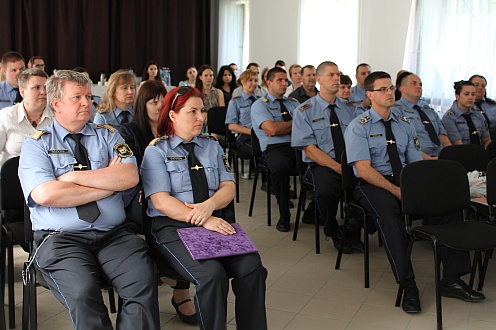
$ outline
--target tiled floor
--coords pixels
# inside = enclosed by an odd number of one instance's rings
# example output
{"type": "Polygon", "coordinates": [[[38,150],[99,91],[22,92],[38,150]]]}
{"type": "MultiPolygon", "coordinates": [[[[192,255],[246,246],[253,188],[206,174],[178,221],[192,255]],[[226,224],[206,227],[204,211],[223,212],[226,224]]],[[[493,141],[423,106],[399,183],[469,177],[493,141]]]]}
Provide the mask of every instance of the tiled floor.
{"type": "MultiPolygon", "coordinates": [[[[280,233],[275,228],[278,213],[275,198],[272,196],[273,226],[267,228],[265,194],[258,189],[253,217],[247,217],[252,181],[240,179],[240,203],[236,205],[237,220],[245,229],[259,248],[263,262],[268,271],[266,303],[269,329],[315,330],[320,329],[365,329],[369,330],[400,329],[435,329],[436,325],[434,293],[432,252],[428,245],[415,244],[413,262],[421,295],[422,313],[415,315],[408,315],[394,305],[397,287],[392,275],[383,249],[378,246],[376,235],[371,238],[370,289],[365,289],[363,285],[363,255],[356,253],[344,256],[340,270],[333,269],[337,252],[322,236],[321,254],[316,255],[314,249],[313,226],[302,224],[297,241],[292,241],[292,233],[280,233]]],[[[484,292],[487,298],[483,303],[473,304],[443,297],[444,329],[496,329],[496,280],[494,260],[490,265],[484,292]]],[[[67,312],[48,290],[39,289],[38,309],[39,321],[38,330],[72,329],[67,312]]],[[[192,329],[196,328],[180,323],[170,303],[171,289],[166,284],[159,289],[162,329],[192,329]]],[[[22,296],[20,270],[26,255],[19,248],[16,252],[16,329],[20,329],[21,303],[22,296]]],[[[233,296],[230,295],[228,310],[228,329],[235,329],[233,296]]],[[[293,209],[293,220],[296,213],[293,209]]]]}

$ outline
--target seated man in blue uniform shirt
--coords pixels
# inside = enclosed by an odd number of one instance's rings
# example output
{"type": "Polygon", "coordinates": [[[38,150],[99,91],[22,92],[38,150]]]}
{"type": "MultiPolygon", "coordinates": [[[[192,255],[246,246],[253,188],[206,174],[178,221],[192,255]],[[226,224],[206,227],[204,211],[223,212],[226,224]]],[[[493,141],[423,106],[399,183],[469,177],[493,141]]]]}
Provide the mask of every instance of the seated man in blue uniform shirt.
{"type": "Polygon", "coordinates": [[[348,101],[356,102],[360,102],[364,109],[370,107],[370,101],[367,97],[364,87],[364,83],[366,78],[371,72],[371,66],[366,63],[360,63],[356,68],[356,73],[355,78],[356,76],[357,83],[353,88],[352,86],[351,95],[348,101]]]}
{"type": "MultiPolygon", "coordinates": [[[[349,164],[353,166],[355,174],[358,180],[354,195],[356,201],[367,210],[367,213],[374,216],[377,229],[383,239],[384,247],[396,280],[399,284],[401,273],[406,262],[405,257],[408,239],[401,207],[400,174],[404,165],[423,159],[414,127],[408,119],[390,110],[395,100],[395,87],[392,83],[390,75],[385,72],[378,71],[370,74],[365,81],[366,93],[372,104],[372,108],[353,120],[345,131],[346,150],[349,164]],[[394,150],[387,145],[396,147],[394,150]]],[[[443,264],[443,279],[441,283],[441,292],[442,296],[458,298],[465,301],[480,301],[485,299],[484,295],[473,290],[460,279],[460,276],[470,273],[471,268],[469,252],[447,249],[443,249],[441,257],[443,264]]],[[[419,294],[411,264],[408,268],[402,305],[403,310],[408,313],[416,313],[421,312],[419,294]]],[[[439,219],[423,219],[426,224],[455,221],[459,220],[448,215],[439,219]]]]}
{"type": "Polygon", "coordinates": [[[5,77],[4,81],[0,82],[0,109],[14,105],[22,101],[22,96],[20,95],[19,88],[17,80],[17,76],[21,71],[25,69],[25,63],[24,59],[20,54],[16,52],[11,51],[6,53],[2,56],[1,64],[1,68],[2,72],[5,77]]]}
{"type": "Polygon", "coordinates": [[[440,118],[435,111],[421,100],[422,92],[422,82],[418,76],[410,72],[403,72],[398,78],[398,82],[401,98],[395,105],[392,110],[409,119],[416,130],[420,145],[423,159],[437,159],[439,153],[443,147],[451,145],[449,138],[440,118]]]}
{"type": "MultiPolygon", "coordinates": [[[[314,187],[318,210],[323,219],[325,219],[324,232],[326,236],[331,238],[335,247],[339,250],[340,236],[340,230],[336,218],[339,201],[342,194],[341,164],[341,156],[345,146],[343,135],[347,126],[355,116],[355,108],[351,105],[346,105],[346,101],[336,97],[340,87],[340,72],[338,66],[332,62],[323,62],[318,66],[316,78],[321,88],[320,92],[314,97],[303,103],[294,112],[292,134],[292,146],[303,150],[302,160],[310,165],[307,174],[314,187]]],[[[360,231],[358,228],[352,238],[356,248],[363,250],[363,245],[360,241],[360,231]]],[[[352,247],[347,241],[344,248],[344,253],[350,253],[352,247]]]]}
{"type": "Polygon", "coordinates": [[[109,125],[98,126],[87,123],[91,115],[91,81],[81,73],[61,69],[47,80],[47,104],[54,113],[55,121],[25,141],[22,148],[19,169],[19,175],[26,200],[31,212],[35,251],[34,255],[36,267],[40,269],[53,294],[67,308],[75,329],[112,329],[112,325],[102,298],[100,284],[102,278],[108,281],[116,290],[123,301],[122,309],[117,318],[117,329],[160,329],[157,296],[156,270],[147,254],[148,249],[146,243],[127,229],[124,224],[125,218],[122,191],[137,185],[138,175],[135,158],[121,136],[109,125]]]}
{"type": "Polygon", "coordinates": [[[251,112],[252,126],[260,142],[260,146],[269,169],[270,167],[273,190],[277,200],[279,207],[280,218],[275,229],[285,232],[290,230],[290,219],[291,215],[289,210],[290,190],[290,174],[296,171],[296,165],[295,150],[291,148],[291,140],[292,118],[294,110],[299,104],[296,100],[284,97],[287,87],[288,78],[285,70],[279,67],[275,67],[268,71],[267,81],[269,93],[252,104],[251,112]]]}

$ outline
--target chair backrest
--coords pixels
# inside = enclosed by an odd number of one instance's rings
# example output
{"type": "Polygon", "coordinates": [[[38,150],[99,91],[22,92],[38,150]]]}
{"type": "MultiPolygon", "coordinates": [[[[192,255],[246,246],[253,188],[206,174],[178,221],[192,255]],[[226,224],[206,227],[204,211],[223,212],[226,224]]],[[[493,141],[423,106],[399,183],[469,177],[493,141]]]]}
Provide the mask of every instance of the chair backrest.
{"type": "Polygon", "coordinates": [[[414,215],[419,218],[440,216],[453,213],[457,211],[461,211],[470,207],[470,195],[468,179],[465,168],[458,162],[450,160],[440,160],[436,161],[426,160],[422,160],[405,165],[401,174],[401,184],[402,210],[405,215],[414,215]]]}
{"type": "Polygon", "coordinates": [[[9,222],[9,215],[10,211],[24,211],[24,198],[18,174],[19,161],[19,157],[15,157],[6,161],[0,169],[0,207],[5,217],[4,221],[9,222]]]}
{"type": "Polygon", "coordinates": [[[207,119],[208,129],[209,133],[212,133],[224,136],[226,135],[226,128],[225,121],[226,117],[227,107],[224,106],[220,107],[214,107],[208,110],[207,115],[207,119]]]}
{"type": "Polygon", "coordinates": [[[488,146],[486,150],[487,152],[489,161],[490,161],[495,158],[496,158],[496,140],[493,140],[488,146]]]}
{"type": "Polygon", "coordinates": [[[464,144],[462,145],[455,145],[444,147],[441,151],[439,155],[439,159],[449,160],[453,160],[458,162],[462,164],[465,168],[467,173],[475,170],[480,171],[485,171],[487,167],[488,161],[488,156],[487,152],[483,147],[479,145],[469,144],[464,144]]]}
{"type": "Polygon", "coordinates": [[[252,127],[251,132],[251,139],[252,149],[252,153],[254,157],[261,157],[262,155],[262,153],[259,140],[252,127]]]}
{"type": "Polygon", "coordinates": [[[496,159],[492,159],[489,163],[487,167],[486,174],[486,193],[487,201],[489,205],[496,205],[496,159]]]}

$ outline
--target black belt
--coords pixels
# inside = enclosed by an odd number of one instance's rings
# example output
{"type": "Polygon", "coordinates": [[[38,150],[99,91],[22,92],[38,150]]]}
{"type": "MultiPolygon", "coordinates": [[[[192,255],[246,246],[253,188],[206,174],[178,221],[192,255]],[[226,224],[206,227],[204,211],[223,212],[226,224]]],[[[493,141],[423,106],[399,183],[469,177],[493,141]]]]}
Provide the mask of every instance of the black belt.
{"type": "MultiPolygon", "coordinates": [[[[319,166],[322,166],[315,162],[310,162],[309,164],[308,162],[308,167],[311,169],[319,166]]],[[[338,163],[342,163],[341,162],[335,159],[332,159],[338,163]]]]}

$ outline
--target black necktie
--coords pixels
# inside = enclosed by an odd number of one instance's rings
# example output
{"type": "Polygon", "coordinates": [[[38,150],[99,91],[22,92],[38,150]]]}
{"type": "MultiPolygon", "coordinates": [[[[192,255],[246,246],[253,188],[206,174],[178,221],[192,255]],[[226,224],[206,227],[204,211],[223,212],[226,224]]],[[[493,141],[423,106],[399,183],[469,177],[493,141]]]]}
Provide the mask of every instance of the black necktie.
{"type": "Polygon", "coordinates": [[[253,95],[249,97],[249,101],[250,100],[252,104],[257,100],[255,96],[254,97],[253,95]]]}
{"type": "Polygon", "coordinates": [[[482,106],[482,98],[480,101],[476,102],[475,101],[475,105],[479,108],[480,111],[483,115],[486,121],[488,128],[489,130],[490,128],[490,124],[489,119],[486,113],[483,111],[482,106]]]}
{"type": "Polygon", "coordinates": [[[120,124],[122,125],[129,122],[128,113],[128,111],[122,111],[120,115],[122,119],[121,120],[120,124]]]}
{"type": "Polygon", "coordinates": [[[434,128],[432,123],[428,117],[422,109],[418,105],[414,105],[413,108],[418,112],[422,122],[429,136],[429,137],[433,143],[439,146],[441,144],[438,136],[434,128]]]}
{"type": "MultiPolygon", "coordinates": [[[[74,151],[75,157],[79,164],[74,166],[74,170],[91,170],[91,165],[88,156],[87,151],[81,142],[82,133],[76,134],[69,134],[69,137],[75,141],[76,145],[74,151]]],[[[100,216],[100,211],[96,202],[95,201],[82,205],[76,207],[77,212],[80,219],[89,222],[93,222],[100,216]]]]}
{"type": "Polygon", "coordinates": [[[196,157],[194,151],[195,143],[182,143],[183,147],[188,151],[188,164],[191,182],[192,186],[194,203],[199,203],[203,202],[209,198],[209,193],[208,184],[204,169],[202,165],[196,157]]]}
{"type": "Polygon", "coordinates": [[[284,104],[283,99],[277,99],[277,100],[280,104],[280,109],[282,116],[283,120],[286,121],[291,121],[292,119],[291,115],[290,114],[284,104]]]}
{"type": "Polygon", "coordinates": [[[466,121],[469,129],[470,140],[470,144],[472,144],[481,145],[480,136],[479,138],[479,133],[474,124],[470,115],[471,114],[462,114],[466,121]]]}
{"type": "Polygon", "coordinates": [[[341,156],[345,148],[345,144],[342,132],[340,125],[339,119],[335,111],[336,104],[329,104],[330,114],[330,119],[331,133],[334,146],[335,156],[335,160],[340,163],[341,161],[341,156]]]}
{"type": "Polygon", "coordinates": [[[396,143],[395,137],[392,131],[391,125],[392,121],[387,121],[381,120],[385,126],[386,132],[387,151],[392,169],[395,183],[398,186],[400,186],[400,174],[403,167],[401,162],[397,148],[396,143]]]}
{"type": "Polygon", "coordinates": [[[23,101],[23,99],[20,93],[19,88],[15,88],[13,89],[16,93],[16,96],[14,101],[14,105],[15,104],[19,103],[23,101]]]}

